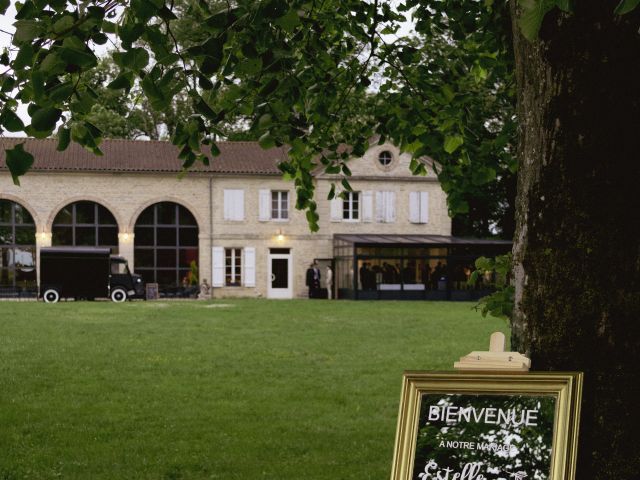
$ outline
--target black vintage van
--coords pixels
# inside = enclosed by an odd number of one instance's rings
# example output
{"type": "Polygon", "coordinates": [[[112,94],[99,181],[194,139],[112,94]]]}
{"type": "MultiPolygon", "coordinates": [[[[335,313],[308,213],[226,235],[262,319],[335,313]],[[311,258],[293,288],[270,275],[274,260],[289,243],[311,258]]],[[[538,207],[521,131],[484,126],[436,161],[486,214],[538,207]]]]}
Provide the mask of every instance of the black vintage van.
{"type": "Polygon", "coordinates": [[[46,303],[56,303],[62,298],[68,298],[92,300],[96,298],[109,298],[115,302],[123,302],[130,298],[144,298],[144,284],[140,275],[131,274],[127,264],[127,260],[122,257],[111,255],[111,248],[91,247],[43,247],[40,251],[40,282],[39,295],[46,303]]]}

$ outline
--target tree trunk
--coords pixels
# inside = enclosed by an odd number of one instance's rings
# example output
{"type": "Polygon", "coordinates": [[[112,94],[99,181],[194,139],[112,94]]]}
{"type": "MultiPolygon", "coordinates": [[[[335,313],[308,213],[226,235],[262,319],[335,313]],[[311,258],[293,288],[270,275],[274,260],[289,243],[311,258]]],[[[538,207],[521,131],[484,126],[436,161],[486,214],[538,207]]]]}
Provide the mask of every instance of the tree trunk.
{"type": "Polygon", "coordinates": [[[516,283],[516,306],[512,327],[512,347],[530,355],[534,370],[585,371],[585,388],[583,396],[577,479],[633,479],[640,473],[637,428],[640,422],[640,193],[640,9],[621,17],[612,14],[618,0],[576,0],[573,13],[567,15],[556,9],[546,15],[538,40],[530,42],[523,38],[516,24],[518,8],[512,5],[520,129],[517,223],[514,247],[514,276],[516,283]]]}

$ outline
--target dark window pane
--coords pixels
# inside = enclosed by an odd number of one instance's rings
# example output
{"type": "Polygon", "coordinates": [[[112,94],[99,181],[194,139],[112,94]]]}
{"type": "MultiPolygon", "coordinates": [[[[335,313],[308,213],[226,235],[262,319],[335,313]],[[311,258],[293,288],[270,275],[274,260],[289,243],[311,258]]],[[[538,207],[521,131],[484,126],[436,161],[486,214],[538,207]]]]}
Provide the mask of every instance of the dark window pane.
{"type": "Polygon", "coordinates": [[[153,269],[141,268],[135,268],[135,273],[140,275],[143,277],[143,281],[146,283],[152,283],[156,281],[155,271],[153,269]]]}
{"type": "Polygon", "coordinates": [[[156,280],[161,286],[166,287],[178,287],[177,274],[178,272],[175,270],[156,270],[156,280]]]}
{"type": "Polygon", "coordinates": [[[14,287],[15,274],[14,270],[6,268],[0,268],[0,286],[5,287],[14,287]]]}
{"type": "Polygon", "coordinates": [[[154,245],[154,227],[140,227],[136,226],[134,231],[135,237],[135,245],[141,245],[150,246],[154,245]]]}
{"type": "Polygon", "coordinates": [[[101,205],[98,205],[98,216],[97,223],[104,225],[117,225],[116,221],[112,213],[105,207],[101,205]]]}
{"type": "Polygon", "coordinates": [[[14,202],[8,200],[4,200],[0,199],[0,222],[5,224],[12,223],[12,206],[14,202]]]}
{"type": "Polygon", "coordinates": [[[141,249],[136,248],[134,254],[134,263],[135,269],[147,267],[154,267],[154,250],[150,249],[141,249]]]}
{"type": "Polygon", "coordinates": [[[189,210],[184,207],[180,206],[179,205],[179,210],[180,224],[183,225],[188,225],[197,226],[197,223],[194,217],[189,210]]]}
{"type": "Polygon", "coordinates": [[[118,227],[98,227],[98,245],[105,246],[118,246],[118,227]]]}
{"type": "Polygon", "coordinates": [[[156,232],[157,236],[157,246],[175,246],[177,238],[176,237],[177,232],[176,228],[158,227],[156,232]]]}
{"type": "Polygon", "coordinates": [[[155,223],[154,216],[154,210],[155,210],[154,206],[150,206],[144,210],[138,218],[136,222],[136,225],[152,225],[155,223]]]}
{"type": "Polygon", "coordinates": [[[54,225],[59,224],[64,224],[68,225],[72,224],[72,205],[68,205],[58,212],[55,218],[53,223],[54,225]]]}
{"type": "Polygon", "coordinates": [[[29,212],[23,207],[15,202],[15,224],[34,224],[33,218],[29,212]]]}
{"type": "Polygon", "coordinates": [[[13,238],[13,230],[11,226],[0,226],[0,245],[5,244],[13,244],[14,239],[13,238]]]}
{"type": "Polygon", "coordinates": [[[181,286],[188,286],[192,284],[192,274],[190,270],[181,269],[178,273],[179,273],[180,283],[181,281],[181,286]]]}
{"type": "Polygon", "coordinates": [[[35,226],[15,226],[15,243],[19,245],[35,245],[35,226]]]}
{"type": "Polygon", "coordinates": [[[170,268],[175,268],[177,260],[176,258],[177,254],[176,250],[172,249],[165,250],[163,249],[158,249],[156,253],[157,257],[157,267],[170,268]]]}
{"type": "Polygon", "coordinates": [[[96,227],[76,227],[75,234],[75,245],[82,246],[96,246],[96,227]]]}
{"type": "Polygon", "coordinates": [[[198,262],[198,248],[193,248],[189,249],[179,249],[179,267],[186,267],[190,266],[192,261],[198,262]]]}
{"type": "Polygon", "coordinates": [[[58,227],[54,226],[52,229],[52,243],[54,246],[59,245],[73,245],[72,227],[58,227]]]}
{"type": "Polygon", "coordinates": [[[157,214],[157,224],[172,225],[176,224],[176,204],[167,202],[156,204],[157,214]]]}
{"type": "Polygon", "coordinates": [[[94,224],[96,220],[95,216],[96,204],[93,202],[77,202],[75,205],[76,223],[94,224]]]}
{"type": "Polygon", "coordinates": [[[181,228],[179,232],[179,240],[180,246],[198,246],[198,230],[194,228],[181,228]]]}

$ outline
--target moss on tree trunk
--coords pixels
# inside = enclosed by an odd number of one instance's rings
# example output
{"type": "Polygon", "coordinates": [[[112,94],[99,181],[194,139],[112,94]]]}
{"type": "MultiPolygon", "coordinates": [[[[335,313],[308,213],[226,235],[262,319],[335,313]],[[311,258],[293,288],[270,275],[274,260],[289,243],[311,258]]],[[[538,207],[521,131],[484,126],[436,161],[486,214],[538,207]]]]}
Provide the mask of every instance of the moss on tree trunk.
{"type": "MultiPolygon", "coordinates": [[[[578,479],[632,479],[640,472],[637,428],[640,422],[640,223],[640,10],[618,18],[612,13],[618,1],[586,0],[574,2],[574,13],[565,14],[556,9],[546,16],[537,42],[527,42],[513,25],[520,127],[517,223],[514,247],[514,273],[516,281],[516,309],[513,321],[512,345],[531,356],[534,370],[578,370],[586,372],[579,450],[578,479]]],[[[512,4],[513,19],[519,14],[512,4]]]]}

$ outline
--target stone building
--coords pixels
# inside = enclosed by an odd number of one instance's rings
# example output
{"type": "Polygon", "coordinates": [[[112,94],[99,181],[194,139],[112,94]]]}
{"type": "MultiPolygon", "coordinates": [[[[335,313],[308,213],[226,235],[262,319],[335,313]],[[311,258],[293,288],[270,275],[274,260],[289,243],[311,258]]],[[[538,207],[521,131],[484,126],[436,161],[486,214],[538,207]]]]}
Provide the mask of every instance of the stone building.
{"type": "MultiPolygon", "coordinates": [[[[286,156],[283,149],[263,150],[254,142],[220,142],[221,155],[212,159],[209,166],[197,165],[188,172],[181,172],[177,149],[167,142],[106,140],[100,145],[105,155],[97,157],[73,143],[65,152],[57,152],[55,139],[26,139],[25,148],[36,157],[31,171],[20,179],[21,186],[15,186],[4,163],[4,150],[25,139],[0,139],[0,290],[34,292],[37,286],[39,248],[52,245],[91,245],[111,247],[113,252],[128,259],[131,268],[148,282],[159,282],[161,291],[171,296],[187,283],[208,280],[214,288],[213,296],[288,298],[306,296],[305,274],[310,263],[318,259],[323,269],[334,259],[334,239],[341,235],[427,235],[449,237],[452,224],[447,212],[446,197],[430,167],[427,176],[412,176],[409,170],[410,157],[390,145],[372,146],[363,157],[350,161],[352,192],[344,199],[327,200],[327,195],[336,177],[319,172],[315,176],[320,232],[311,234],[304,212],[296,210],[293,182],[284,180],[276,164],[286,156]]],[[[353,283],[358,265],[346,272],[353,283]]],[[[413,268],[418,284],[420,272],[413,268]]]]}

